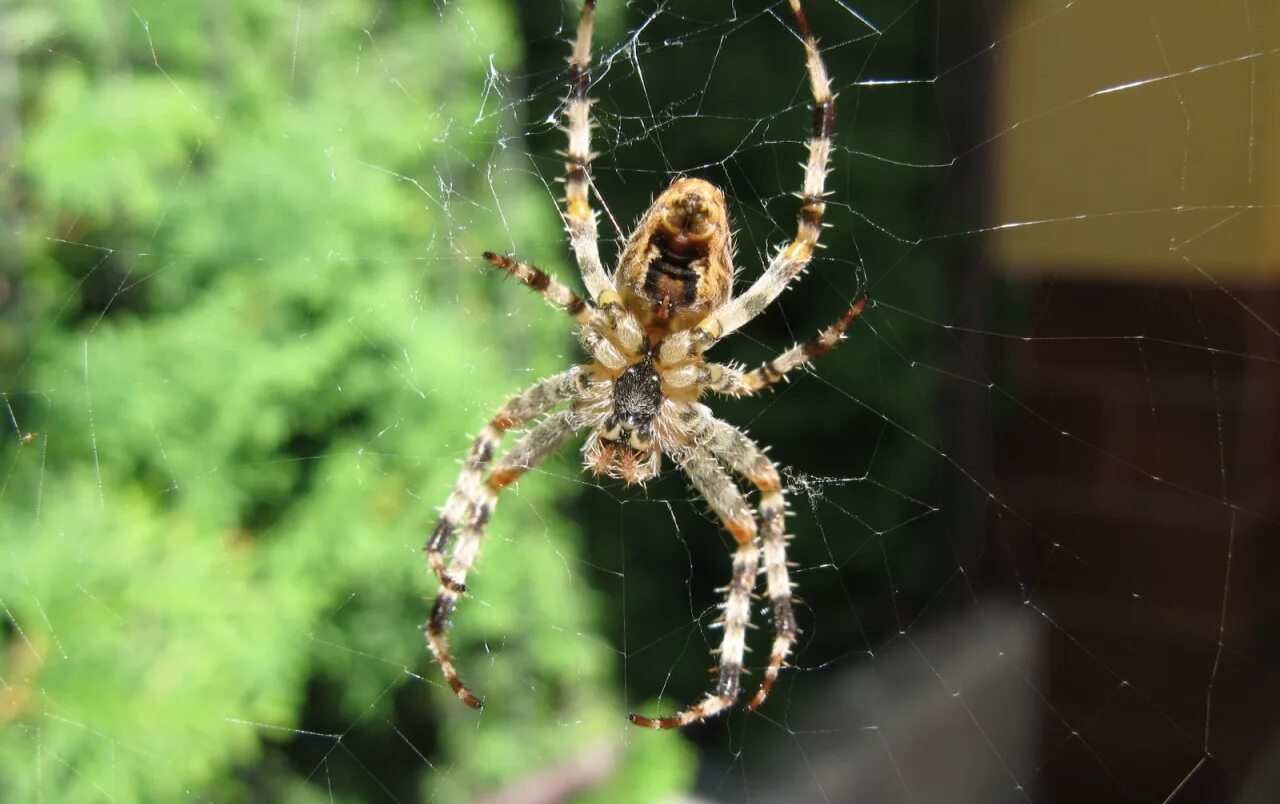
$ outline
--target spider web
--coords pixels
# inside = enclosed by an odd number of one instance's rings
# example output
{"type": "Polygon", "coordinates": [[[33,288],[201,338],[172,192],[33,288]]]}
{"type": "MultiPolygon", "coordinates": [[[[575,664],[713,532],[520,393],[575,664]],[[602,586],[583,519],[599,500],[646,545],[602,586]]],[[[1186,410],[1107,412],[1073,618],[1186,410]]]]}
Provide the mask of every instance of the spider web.
{"type": "MultiPolygon", "coordinates": [[[[802,640],[768,703],[675,734],[638,731],[622,715],[673,711],[706,691],[730,540],[673,469],[643,489],[597,481],[568,448],[504,495],[452,633],[462,674],[489,703],[479,714],[454,701],[415,633],[435,593],[418,552],[474,433],[505,396],[580,359],[563,316],[483,268],[483,249],[515,254],[580,288],[559,223],[564,62],[578,17],[573,3],[301,1],[276,10],[147,2],[103,10],[70,1],[0,10],[1,378],[7,437],[0,451],[0,789],[16,799],[275,798],[306,800],[652,800],[686,793],[717,801],[1266,801],[1280,795],[1275,593],[1279,304],[1274,282],[1280,17],[1267,3],[1050,0],[1011,4],[809,0],[804,4],[839,96],[824,250],[780,302],[715,350],[716,360],[763,361],[828,324],[863,295],[871,301],[844,344],[772,394],[710,405],[769,449],[786,478],[802,640]]],[[[742,289],[793,232],[810,118],[803,52],[786,2],[600,3],[593,64],[593,184],[607,263],[653,196],[677,174],[712,179],[730,198],[742,289]]],[[[758,609],[746,685],[753,690],[770,641],[768,613],[758,609]]]]}

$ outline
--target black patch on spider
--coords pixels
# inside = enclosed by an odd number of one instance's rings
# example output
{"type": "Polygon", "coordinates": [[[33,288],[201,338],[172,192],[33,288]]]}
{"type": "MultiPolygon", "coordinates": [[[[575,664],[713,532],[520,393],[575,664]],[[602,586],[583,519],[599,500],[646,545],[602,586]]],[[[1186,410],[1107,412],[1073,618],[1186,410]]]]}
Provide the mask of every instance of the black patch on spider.
{"type": "Polygon", "coordinates": [[[789,594],[784,594],[771,601],[776,632],[781,636],[792,639],[798,635],[799,631],[794,615],[789,594]]]}
{"type": "Polygon", "coordinates": [[[481,471],[489,462],[492,458],[494,453],[494,444],[492,440],[482,437],[474,446],[466,462],[466,469],[473,471],[481,471]]]}
{"type": "Polygon", "coordinates": [[[638,428],[647,427],[656,415],[662,400],[661,383],[650,356],[628,367],[615,381],[613,396],[613,414],[622,423],[630,428],[638,428]]]}
{"type": "Polygon", "coordinates": [[[428,633],[436,635],[441,634],[447,628],[450,616],[454,608],[456,595],[442,591],[437,597],[427,624],[428,633]]]}
{"type": "Polygon", "coordinates": [[[688,307],[696,301],[699,276],[699,271],[690,264],[705,255],[699,253],[683,254],[673,251],[665,238],[658,236],[651,241],[660,254],[649,265],[645,274],[644,291],[649,298],[657,300],[665,298],[672,307],[688,307]]]}
{"type": "Polygon", "coordinates": [[[439,552],[441,547],[452,534],[455,529],[454,523],[442,516],[435,527],[431,536],[423,548],[429,552],[439,552]]]}
{"type": "Polygon", "coordinates": [[[726,663],[721,666],[716,691],[717,696],[731,700],[736,699],[740,691],[740,677],[743,669],[740,664],[732,663],[726,663]]]}

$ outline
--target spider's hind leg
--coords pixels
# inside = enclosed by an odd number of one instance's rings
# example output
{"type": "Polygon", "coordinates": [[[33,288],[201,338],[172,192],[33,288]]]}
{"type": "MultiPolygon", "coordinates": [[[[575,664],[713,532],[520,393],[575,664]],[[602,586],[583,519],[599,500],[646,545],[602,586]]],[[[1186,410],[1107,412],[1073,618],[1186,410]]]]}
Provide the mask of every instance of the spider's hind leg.
{"type": "Polygon", "coordinates": [[[799,0],[790,0],[792,11],[800,30],[805,52],[810,89],[813,97],[811,132],[807,145],[808,153],[800,197],[801,201],[795,237],[773,256],[762,275],[745,291],[699,323],[686,348],[701,353],[719,340],[741,327],[768,307],[809,264],[817,246],[825,217],[826,179],[830,170],[835,109],[835,98],[824,62],[799,0]]]}
{"type": "Polygon", "coordinates": [[[758,505],[766,586],[772,612],[775,636],[767,669],[759,690],[748,705],[754,711],[765,701],[790,653],[799,633],[792,605],[792,583],[790,579],[786,549],[788,538],[785,531],[786,503],[778,471],[761,448],[743,432],[720,420],[711,418],[707,424],[709,432],[706,442],[709,451],[757,488],[761,494],[758,505]]]}
{"type": "Polygon", "coordinates": [[[707,719],[732,705],[739,696],[745,649],[745,634],[750,621],[751,597],[760,567],[760,558],[756,524],[750,508],[730,476],[711,454],[701,447],[695,447],[680,463],[696,490],[715,512],[738,544],[733,559],[733,573],[725,598],[723,620],[717,624],[723,627],[724,634],[719,651],[719,669],[717,685],[700,702],[671,717],[652,718],[636,714],[629,715],[630,722],[646,728],[665,729],[680,727],[707,719]]]}
{"type": "MultiPolygon", "coordinates": [[[[484,530],[496,504],[498,494],[531,468],[555,452],[579,428],[579,413],[570,409],[553,414],[528,431],[495,466],[483,483],[482,500],[472,520],[460,534],[447,571],[447,577],[462,585],[478,553],[484,530]]],[[[447,682],[461,700],[476,709],[483,708],[483,702],[470,691],[459,677],[445,635],[459,595],[452,585],[443,585],[438,593],[425,629],[427,643],[441,668],[447,682]]]]}
{"type": "Polygon", "coordinates": [[[444,568],[444,551],[459,529],[475,518],[484,498],[481,480],[506,431],[519,426],[558,404],[578,395],[585,377],[581,368],[575,367],[537,383],[508,400],[481,430],[474,440],[459,476],[424,547],[428,562],[441,585],[459,594],[465,593],[465,587],[447,575],[444,568]]]}

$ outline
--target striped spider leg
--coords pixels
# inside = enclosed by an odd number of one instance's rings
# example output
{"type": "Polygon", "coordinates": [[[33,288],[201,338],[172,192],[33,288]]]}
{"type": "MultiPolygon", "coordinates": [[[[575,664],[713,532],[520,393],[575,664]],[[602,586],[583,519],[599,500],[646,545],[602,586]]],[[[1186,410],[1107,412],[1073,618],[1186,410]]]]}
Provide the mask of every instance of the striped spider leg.
{"type": "Polygon", "coordinates": [[[564,129],[568,136],[565,183],[565,221],[571,245],[590,298],[604,307],[617,303],[617,297],[600,258],[596,214],[590,203],[590,164],[594,156],[590,149],[591,118],[590,113],[591,100],[588,96],[590,77],[591,41],[594,19],[595,0],[585,0],[581,12],[577,33],[569,60],[569,86],[565,109],[566,125],[564,129]]]}
{"type": "MultiPolygon", "coordinates": [[[[656,729],[675,728],[703,720],[734,704],[739,694],[750,598],[762,558],[775,633],[769,664],[759,690],[747,706],[755,711],[769,695],[799,633],[792,606],[792,588],[787,561],[785,523],[787,504],[777,468],[746,434],[710,414],[710,410],[698,404],[697,426],[689,437],[696,447],[681,465],[702,498],[707,501],[738,544],[733,563],[733,575],[725,598],[717,686],[695,705],[669,717],[653,718],[632,713],[630,720],[637,725],[656,729]],[[756,547],[756,524],[744,499],[726,473],[725,468],[748,481],[760,494],[757,507],[762,546],[756,547]]],[[[833,349],[865,307],[866,299],[859,299],[841,318],[811,339],[788,350],[749,373],[724,364],[694,363],[691,371],[673,371],[664,376],[668,382],[693,384],[727,396],[751,396],[783,380],[787,374],[833,349]]]]}
{"type": "Polygon", "coordinates": [[[486,477],[485,472],[505,432],[531,420],[580,392],[587,379],[579,366],[542,381],[509,400],[475,438],[460,475],[441,512],[439,520],[424,548],[430,565],[441,585],[425,627],[426,640],[449,685],[461,700],[474,708],[481,709],[484,703],[469,691],[458,676],[445,637],[457,599],[467,591],[465,580],[478,552],[485,528],[493,513],[499,493],[537,462],[546,457],[577,429],[570,411],[562,411],[542,421],[522,437],[486,477]],[[451,541],[456,541],[446,568],[444,552],[451,541]]]}
{"type": "Polygon", "coordinates": [[[776,253],[761,276],[744,292],[702,319],[696,327],[669,338],[663,346],[667,360],[677,360],[682,355],[700,355],[716,343],[762,313],[808,265],[817,246],[825,215],[825,181],[829,172],[835,109],[835,96],[831,91],[829,77],[799,0],[790,0],[790,5],[801,32],[805,50],[810,89],[814,99],[811,135],[807,143],[808,159],[804,164],[805,172],[795,238],[776,253]]]}
{"type": "MultiPolygon", "coordinates": [[[[628,717],[633,724],[652,729],[676,728],[705,720],[732,706],[739,697],[752,595],[761,566],[761,547],[755,515],[728,470],[758,480],[757,487],[764,490],[760,511],[765,532],[764,549],[766,570],[773,575],[779,566],[786,589],[786,604],[789,608],[790,584],[786,576],[785,542],[782,520],[786,512],[776,471],[754,444],[743,433],[714,418],[706,407],[697,403],[684,408],[681,416],[694,423],[686,446],[678,450],[674,457],[701,498],[707,503],[736,542],[731,578],[722,607],[724,615],[715,625],[724,631],[718,650],[718,677],[715,686],[698,703],[668,717],[654,718],[633,713],[628,717]]],[[[793,619],[787,633],[795,632],[793,619]]]]}
{"type": "MultiPolygon", "coordinates": [[[[427,643],[452,690],[472,708],[483,709],[483,702],[468,689],[457,674],[445,635],[458,598],[467,592],[465,580],[479,550],[485,528],[494,511],[499,493],[534,465],[555,452],[569,436],[601,418],[594,410],[607,403],[608,384],[595,380],[589,368],[578,366],[539,382],[507,401],[475,437],[458,479],[424,548],[428,563],[441,585],[425,628],[427,643]],[[559,405],[572,401],[576,407],[548,416],[527,432],[486,476],[486,472],[505,433],[533,421],[559,405]],[[447,567],[444,553],[456,539],[447,567]]],[[[485,258],[544,297],[552,306],[565,311],[579,323],[585,333],[609,327],[599,310],[541,270],[509,258],[486,252],[485,258]]],[[[602,336],[588,350],[599,360],[614,361],[615,346],[602,336]]]]}

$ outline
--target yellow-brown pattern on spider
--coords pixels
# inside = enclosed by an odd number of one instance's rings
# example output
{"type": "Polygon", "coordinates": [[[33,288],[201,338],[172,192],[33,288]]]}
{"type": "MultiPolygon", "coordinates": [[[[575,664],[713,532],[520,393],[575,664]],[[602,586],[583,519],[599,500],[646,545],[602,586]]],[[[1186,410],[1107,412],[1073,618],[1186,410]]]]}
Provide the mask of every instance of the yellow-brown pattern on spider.
{"type": "Polygon", "coordinates": [[[704,352],[767,308],[811,260],[823,223],[835,103],[826,69],[799,0],[789,0],[803,43],[814,109],[795,237],[775,253],[761,276],[739,296],[732,295],[734,272],[731,222],[723,192],[706,179],[679,177],[653,202],[630,237],[611,277],[599,255],[597,216],[590,203],[590,57],[595,1],[585,0],[569,63],[565,116],[567,137],[564,221],[589,298],[584,299],[541,270],[510,257],[486,253],[485,259],[524,283],[578,322],[578,338],[591,361],[539,382],[509,400],[479,432],[424,550],[440,586],[425,630],[427,643],[451,689],[468,705],[481,709],[484,703],[461,681],[445,637],[500,492],[578,433],[588,431],[582,454],[587,471],[641,484],[658,474],[664,454],[682,471],[737,543],[722,612],[717,683],[699,702],[669,717],[630,716],[632,723],[649,728],[673,728],[701,721],[730,707],[740,696],[752,593],[763,570],[775,636],[761,686],[748,705],[757,709],[771,691],[797,637],[786,551],[786,499],[777,468],[744,432],[716,418],[700,399],[707,391],[733,397],[757,394],[835,346],[866,305],[862,298],[831,326],[750,372],[705,360],[704,352]],[[495,455],[505,432],[528,428],[496,462],[495,455]],[[738,484],[741,480],[759,492],[754,511],[738,484]]]}
{"type": "Polygon", "coordinates": [[[624,306],[639,322],[653,343],[671,332],[692,327],[711,311],[723,305],[729,296],[733,279],[732,238],[725,199],[722,192],[708,181],[696,178],[683,178],[677,180],[654,201],[630,238],[619,262],[616,281],[624,306]]]}

